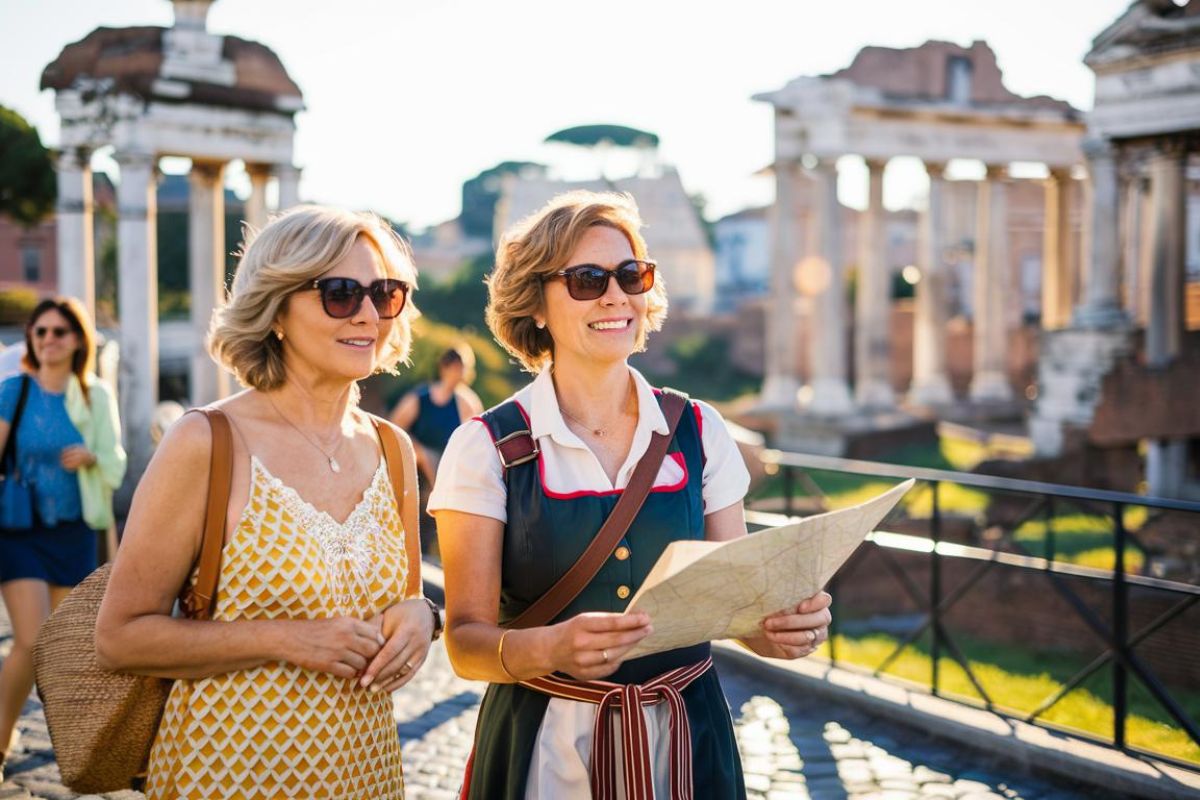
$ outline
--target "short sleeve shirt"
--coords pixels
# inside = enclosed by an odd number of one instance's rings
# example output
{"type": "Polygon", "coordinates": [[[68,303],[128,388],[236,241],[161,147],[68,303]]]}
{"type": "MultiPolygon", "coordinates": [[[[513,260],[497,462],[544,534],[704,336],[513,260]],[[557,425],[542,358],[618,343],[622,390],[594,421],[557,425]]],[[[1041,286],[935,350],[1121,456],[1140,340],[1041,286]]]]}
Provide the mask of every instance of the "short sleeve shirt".
{"type": "MultiPolygon", "coordinates": [[[[531,430],[544,460],[545,489],[560,495],[580,491],[610,491],[626,487],[637,464],[646,451],[654,431],[667,432],[667,425],[651,386],[639,372],[631,368],[638,404],[638,420],[629,454],[612,483],[600,462],[584,442],[568,428],[559,408],[550,369],[543,370],[535,380],[512,397],[530,417],[531,430]]],[[[502,466],[488,430],[480,420],[472,419],[457,428],[443,453],[428,507],[431,514],[446,509],[470,513],[507,522],[506,491],[502,466]]],[[[706,515],[743,500],[749,485],[749,473],[721,415],[706,402],[693,401],[701,436],[704,458],[702,489],[706,515]]],[[[665,459],[655,480],[654,487],[676,485],[683,477],[682,469],[673,459],[665,459]]]]}

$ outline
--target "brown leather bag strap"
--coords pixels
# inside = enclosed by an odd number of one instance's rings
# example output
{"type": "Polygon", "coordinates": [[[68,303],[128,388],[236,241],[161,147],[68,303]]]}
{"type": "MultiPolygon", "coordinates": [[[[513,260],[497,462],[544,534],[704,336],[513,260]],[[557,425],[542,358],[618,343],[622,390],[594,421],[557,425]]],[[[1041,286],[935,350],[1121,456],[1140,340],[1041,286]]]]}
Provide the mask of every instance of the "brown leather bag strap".
{"type": "Polygon", "coordinates": [[[421,557],[419,531],[419,502],[415,453],[411,441],[405,436],[399,436],[393,427],[372,414],[371,418],[379,437],[405,534],[405,547],[408,563],[408,571],[404,598],[420,597],[423,593],[421,579],[421,557]]]}
{"type": "Polygon", "coordinates": [[[649,494],[688,401],[684,395],[671,391],[664,391],[662,410],[668,426],[668,433],[654,433],[646,452],[637,464],[629,482],[613,510],[595,537],[574,565],[545,593],[506,626],[510,628],[528,628],[547,624],[572,602],[595,576],[628,530],[649,494]]]}
{"type": "Polygon", "coordinates": [[[212,430],[208,492],[197,579],[183,604],[184,609],[189,617],[197,619],[211,618],[218,585],[225,526],[232,480],[232,435],[229,421],[223,412],[212,408],[191,409],[207,418],[212,430]]]}

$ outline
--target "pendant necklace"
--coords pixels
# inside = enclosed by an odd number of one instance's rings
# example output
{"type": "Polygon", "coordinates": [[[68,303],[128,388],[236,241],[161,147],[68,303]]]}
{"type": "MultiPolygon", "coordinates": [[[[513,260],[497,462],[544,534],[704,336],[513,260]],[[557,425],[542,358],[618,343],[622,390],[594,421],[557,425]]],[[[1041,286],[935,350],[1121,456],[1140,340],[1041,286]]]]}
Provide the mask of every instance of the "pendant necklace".
{"type": "Polygon", "coordinates": [[[284,415],[273,401],[269,395],[264,395],[279,417],[319,451],[327,460],[330,470],[334,473],[341,473],[340,465],[334,456],[342,444],[343,438],[339,435],[338,441],[332,451],[328,452],[284,415]]]}
{"type": "MultiPolygon", "coordinates": [[[[609,432],[607,428],[595,427],[586,423],[566,410],[560,403],[559,408],[562,414],[568,419],[574,422],[578,425],[590,431],[590,433],[598,438],[603,438],[607,436],[609,432]]],[[[633,394],[633,387],[631,383],[629,394],[633,394]]],[[[628,393],[625,400],[628,406],[628,393]]]]}

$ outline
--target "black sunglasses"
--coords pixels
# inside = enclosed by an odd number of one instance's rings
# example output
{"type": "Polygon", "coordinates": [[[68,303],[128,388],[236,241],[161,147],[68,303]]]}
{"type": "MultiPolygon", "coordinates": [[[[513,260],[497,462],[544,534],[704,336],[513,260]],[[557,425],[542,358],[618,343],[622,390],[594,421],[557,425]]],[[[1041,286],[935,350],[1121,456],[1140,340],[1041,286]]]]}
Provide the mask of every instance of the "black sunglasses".
{"type": "Polygon", "coordinates": [[[53,338],[63,338],[72,332],[70,328],[57,326],[53,327],[39,326],[34,328],[33,332],[35,338],[40,339],[44,338],[48,334],[53,338]]]}
{"type": "Polygon", "coordinates": [[[405,307],[409,286],[406,282],[396,279],[378,279],[366,286],[353,278],[329,277],[312,281],[310,288],[319,290],[324,311],[332,318],[341,319],[353,317],[361,309],[365,297],[369,295],[380,319],[392,319],[398,316],[405,307]]]}
{"type": "Polygon", "coordinates": [[[611,271],[595,264],[576,265],[551,274],[551,278],[560,277],[564,279],[569,295],[577,301],[582,301],[598,299],[606,293],[610,278],[615,277],[620,288],[628,295],[635,295],[645,293],[654,286],[656,263],[652,261],[631,259],[623,262],[611,271]]]}

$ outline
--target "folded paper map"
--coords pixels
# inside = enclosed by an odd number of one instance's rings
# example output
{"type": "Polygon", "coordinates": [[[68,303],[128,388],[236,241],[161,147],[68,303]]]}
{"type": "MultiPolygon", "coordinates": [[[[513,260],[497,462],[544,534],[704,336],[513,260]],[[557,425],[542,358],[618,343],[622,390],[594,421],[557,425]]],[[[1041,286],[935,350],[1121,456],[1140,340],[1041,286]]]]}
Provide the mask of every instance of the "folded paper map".
{"type": "Polygon", "coordinates": [[[761,633],[760,620],[819,592],[871,531],[879,524],[915,482],[910,479],[860,505],[810,517],[727,542],[677,541],[667,547],[628,606],[626,613],[640,611],[649,614],[655,632],[638,643],[626,657],[632,658],[713,640],[738,638],[761,633]]]}

